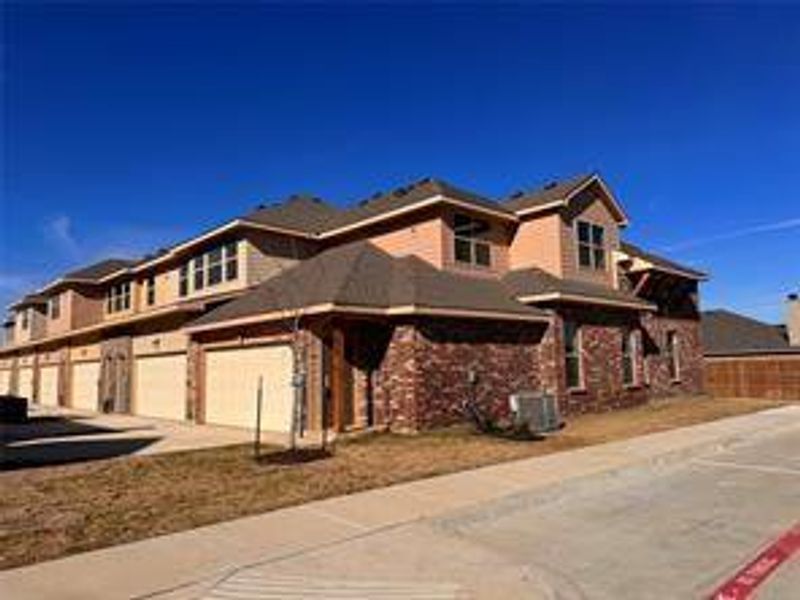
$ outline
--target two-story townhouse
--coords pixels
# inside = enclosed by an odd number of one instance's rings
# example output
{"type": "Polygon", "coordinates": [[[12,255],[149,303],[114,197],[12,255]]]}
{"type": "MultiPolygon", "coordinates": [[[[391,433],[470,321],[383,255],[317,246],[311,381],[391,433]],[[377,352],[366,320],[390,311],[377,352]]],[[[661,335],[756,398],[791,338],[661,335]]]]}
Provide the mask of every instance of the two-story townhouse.
{"type": "Polygon", "coordinates": [[[283,203],[258,209],[201,235],[102,275],[95,282],[102,299],[92,322],[52,331],[44,339],[18,338],[0,351],[0,381],[19,379],[21,356],[35,356],[34,381],[57,353],[62,365],[58,379],[62,405],[245,427],[254,426],[257,394],[262,390],[264,429],[287,430],[294,396],[300,397],[305,427],[344,430],[372,426],[415,429],[457,419],[464,398],[475,398],[495,413],[506,411],[508,394],[526,389],[555,393],[566,412],[598,410],[645,401],[651,395],[700,392],[702,359],[698,332],[697,285],[705,276],[620,241],[628,217],[599,175],[588,175],[496,202],[430,178],[369,199],[349,209],[339,209],[316,198],[293,197],[283,203]]]}

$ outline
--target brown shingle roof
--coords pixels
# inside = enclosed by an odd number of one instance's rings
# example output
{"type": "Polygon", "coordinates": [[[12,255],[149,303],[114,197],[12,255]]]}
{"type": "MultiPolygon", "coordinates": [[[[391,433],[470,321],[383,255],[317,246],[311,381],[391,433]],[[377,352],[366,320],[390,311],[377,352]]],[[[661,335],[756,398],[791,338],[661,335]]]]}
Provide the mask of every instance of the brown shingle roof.
{"type": "Polygon", "coordinates": [[[93,264],[70,272],[64,275],[62,279],[71,280],[80,280],[97,281],[115,272],[130,266],[134,265],[137,261],[127,259],[111,258],[93,264]]]}
{"type": "Polygon", "coordinates": [[[361,221],[379,216],[389,212],[404,208],[426,199],[440,195],[513,217],[513,213],[501,205],[489,199],[474,193],[464,190],[439,179],[427,178],[404,187],[398,188],[387,193],[378,194],[361,202],[351,209],[342,211],[328,222],[326,227],[328,231],[355,224],[361,221]]]}
{"type": "Polygon", "coordinates": [[[542,295],[559,294],[565,296],[586,298],[588,303],[595,300],[601,303],[606,302],[620,303],[643,309],[652,309],[653,305],[634,295],[624,291],[596,284],[570,279],[562,279],[554,276],[538,268],[525,268],[511,271],[504,276],[503,281],[517,298],[542,295]]]}
{"type": "Polygon", "coordinates": [[[312,234],[318,233],[325,229],[327,223],[341,214],[340,210],[317,197],[302,195],[296,195],[290,197],[282,203],[270,206],[261,207],[242,217],[246,221],[312,234]]]}
{"type": "Polygon", "coordinates": [[[563,201],[595,175],[593,174],[582,174],[560,182],[553,182],[537,190],[524,192],[518,192],[512,195],[502,203],[504,207],[512,211],[517,211],[546,205],[554,202],[563,201]]]}
{"type": "Polygon", "coordinates": [[[532,318],[547,318],[547,312],[516,302],[504,286],[497,280],[470,277],[438,270],[417,257],[394,258],[367,241],[361,241],[333,248],[300,263],[263,283],[251,292],[204,315],[192,323],[191,327],[208,325],[283,310],[294,310],[327,304],[388,310],[399,307],[499,313],[532,318]]]}
{"type": "Polygon", "coordinates": [[[632,256],[638,257],[655,265],[671,271],[685,272],[686,274],[699,279],[706,279],[708,275],[701,271],[691,268],[644,250],[632,244],[625,242],[621,242],[620,249],[624,252],[632,256]]]}
{"type": "Polygon", "coordinates": [[[750,354],[764,352],[800,352],[800,348],[790,346],[785,330],[782,326],[768,324],[727,310],[712,310],[702,312],[701,328],[705,355],[723,355],[750,354]]]}

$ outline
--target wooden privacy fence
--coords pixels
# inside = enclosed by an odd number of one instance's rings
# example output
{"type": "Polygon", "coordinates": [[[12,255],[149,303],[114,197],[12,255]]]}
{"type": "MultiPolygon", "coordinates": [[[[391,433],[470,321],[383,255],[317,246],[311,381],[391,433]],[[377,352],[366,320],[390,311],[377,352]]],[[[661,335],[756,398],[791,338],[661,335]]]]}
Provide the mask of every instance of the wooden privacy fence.
{"type": "Polygon", "coordinates": [[[780,400],[800,401],[800,352],[789,354],[770,354],[729,357],[705,357],[705,376],[706,392],[714,396],[765,398],[780,400]]]}

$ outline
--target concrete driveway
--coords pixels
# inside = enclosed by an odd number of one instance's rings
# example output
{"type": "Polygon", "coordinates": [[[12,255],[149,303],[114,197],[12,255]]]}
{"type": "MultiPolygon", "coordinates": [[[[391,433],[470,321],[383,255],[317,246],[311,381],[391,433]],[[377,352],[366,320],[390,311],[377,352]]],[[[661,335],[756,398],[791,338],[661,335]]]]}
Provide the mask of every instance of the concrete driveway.
{"type": "MultiPolygon", "coordinates": [[[[2,432],[2,461],[4,470],[35,467],[131,455],[144,455],[214,447],[251,442],[253,433],[243,430],[122,415],[89,413],[56,408],[34,407],[30,412],[29,423],[17,425],[4,425],[2,432]]],[[[264,441],[276,441],[265,435],[264,441]]]]}
{"type": "MultiPolygon", "coordinates": [[[[533,458],[327,500],[0,573],[0,597],[20,599],[156,598],[160,600],[314,598],[384,598],[451,599],[455,598],[638,599],[704,598],[800,521],[800,405],[538,458],[533,458]]],[[[796,553],[758,586],[758,598],[794,600],[800,587],[800,553],[796,553]]]]}

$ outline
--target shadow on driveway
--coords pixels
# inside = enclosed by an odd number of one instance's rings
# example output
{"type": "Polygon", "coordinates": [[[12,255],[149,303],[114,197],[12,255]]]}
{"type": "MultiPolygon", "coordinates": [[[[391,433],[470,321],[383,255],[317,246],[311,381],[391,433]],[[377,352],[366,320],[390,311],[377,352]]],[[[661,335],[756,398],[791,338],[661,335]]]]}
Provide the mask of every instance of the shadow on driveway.
{"type": "Polygon", "coordinates": [[[154,426],[120,427],[115,427],[93,424],[91,417],[63,416],[33,416],[27,422],[19,424],[8,424],[0,425],[0,437],[4,444],[57,437],[82,436],[121,433],[139,431],[154,430],[154,426]]]}
{"type": "Polygon", "coordinates": [[[145,438],[110,439],[88,440],[84,439],[52,441],[40,443],[19,445],[10,447],[4,444],[0,450],[0,468],[4,471],[51,466],[79,462],[112,458],[132,454],[162,439],[161,437],[149,437],[145,438]]]}

